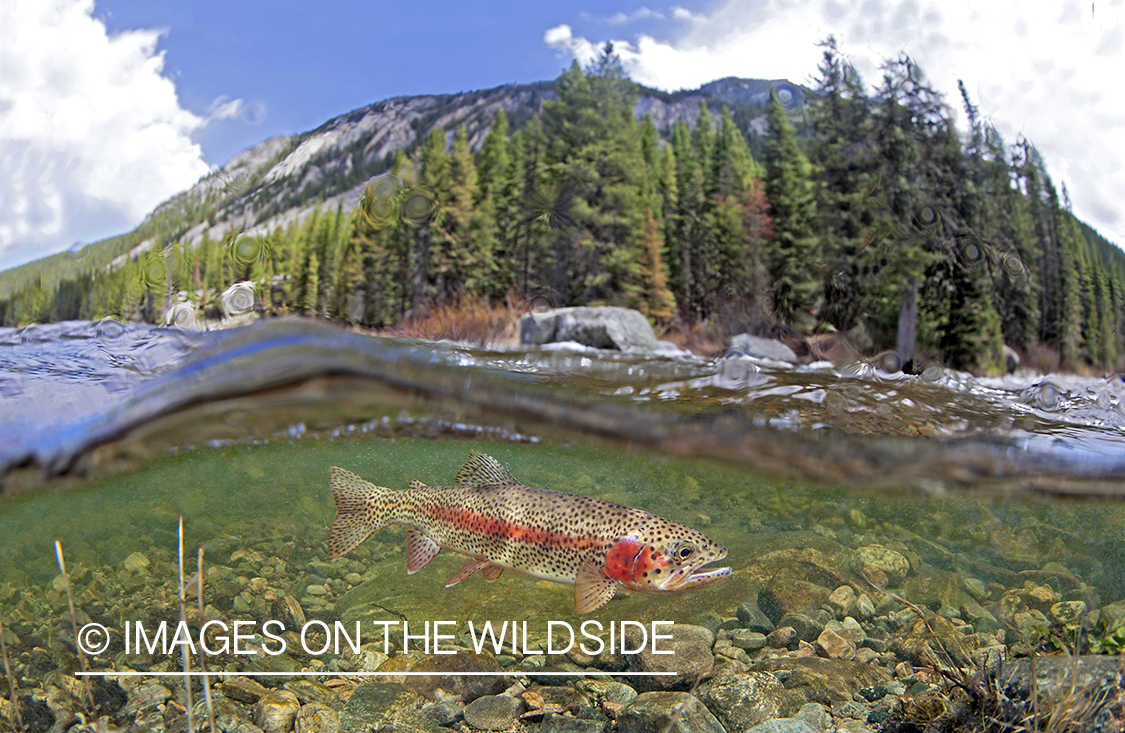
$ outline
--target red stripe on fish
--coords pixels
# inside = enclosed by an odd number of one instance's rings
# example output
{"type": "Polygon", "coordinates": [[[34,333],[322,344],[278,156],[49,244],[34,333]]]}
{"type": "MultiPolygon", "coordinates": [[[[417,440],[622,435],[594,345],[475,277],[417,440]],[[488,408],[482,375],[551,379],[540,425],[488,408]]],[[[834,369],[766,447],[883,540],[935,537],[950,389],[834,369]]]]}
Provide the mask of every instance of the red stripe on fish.
{"type": "Polygon", "coordinates": [[[482,533],[487,535],[530,544],[563,546],[579,549],[589,549],[605,544],[604,540],[548,531],[530,526],[509,522],[468,510],[449,506],[426,507],[423,511],[438,520],[445,521],[456,527],[482,533]]]}

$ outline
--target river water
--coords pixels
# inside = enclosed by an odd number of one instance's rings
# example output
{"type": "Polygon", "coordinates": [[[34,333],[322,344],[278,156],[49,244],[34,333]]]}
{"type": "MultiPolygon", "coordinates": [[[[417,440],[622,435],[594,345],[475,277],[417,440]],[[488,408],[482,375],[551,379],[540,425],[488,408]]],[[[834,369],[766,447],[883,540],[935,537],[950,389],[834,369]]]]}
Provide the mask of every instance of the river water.
{"type": "MultiPolygon", "coordinates": [[[[735,355],[714,361],[685,353],[627,354],[569,346],[484,348],[454,343],[378,338],[316,323],[288,319],[204,334],[108,320],[0,330],[0,615],[19,694],[45,701],[81,668],[178,670],[173,655],[126,653],[123,624],[178,619],[178,523],[182,516],[188,580],[203,548],[205,618],[224,621],[387,620],[567,620],[575,622],[572,588],[509,574],[493,584],[474,577],[448,590],[441,586],[461,561],[445,552],[420,574],[406,575],[402,529],[385,529],[341,561],[328,559],[324,546],[333,512],[326,471],[335,464],[397,490],[413,479],[448,485],[471,448],[493,455],[525,484],[606,499],[690,525],[728,547],[732,578],[686,595],[620,595],[593,618],[692,623],[715,617],[730,630],[740,605],[797,582],[817,597],[806,616],[836,587],[849,585],[878,605],[887,589],[958,624],[974,647],[987,648],[997,633],[1010,656],[1042,651],[1084,629],[1078,650],[1113,651],[1125,617],[1125,386],[1120,378],[1022,375],[985,379],[931,367],[918,377],[884,373],[867,364],[789,366],[735,355]],[[111,631],[109,649],[82,658],[77,654],[66,591],[68,581],[78,626],[97,622],[111,631]],[[64,554],[70,581],[60,576],[56,539],[64,554]]],[[[378,665],[374,661],[292,653],[261,661],[222,657],[229,670],[320,671],[327,677],[378,665]]],[[[883,606],[862,621],[892,618],[883,606]]]]}

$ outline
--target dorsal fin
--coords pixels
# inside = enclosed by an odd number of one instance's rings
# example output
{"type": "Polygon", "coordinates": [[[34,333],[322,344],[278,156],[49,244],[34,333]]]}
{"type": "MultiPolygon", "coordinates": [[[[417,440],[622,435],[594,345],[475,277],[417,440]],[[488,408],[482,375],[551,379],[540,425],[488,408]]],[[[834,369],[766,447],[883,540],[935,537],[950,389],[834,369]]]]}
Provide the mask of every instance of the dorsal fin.
{"type": "Polygon", "coordinates": [[[494,458],[474,449],[470,450],[467,462],[456,474],[455,481],[456,485],[479,487],[520,483],[494,458]]]}

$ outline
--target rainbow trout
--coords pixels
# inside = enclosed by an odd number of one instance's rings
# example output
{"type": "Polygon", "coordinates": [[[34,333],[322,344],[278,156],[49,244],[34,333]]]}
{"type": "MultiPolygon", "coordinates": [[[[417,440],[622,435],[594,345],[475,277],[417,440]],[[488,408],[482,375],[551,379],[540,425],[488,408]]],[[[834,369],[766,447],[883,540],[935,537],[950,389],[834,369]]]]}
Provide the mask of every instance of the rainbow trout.
{"type": "Polygon", "coordinates": [[[523,486],[496,459],[472,449],[466,464],[456,474],[454,486],[434,488],[416,480],[400,491],[377,486],[342,468],[330,467],[330,483],[338,514],[330,529],[327,547],[330,557],[342,557],[383,526],[394,523],[406,525],[408,573],[414,573],[425,567],[442,548],[471,557],[445,584],[448,588],[479,572],[491,583],[506,569],[546,580],[575,585],[576,612],[590,613],[610,601],[619,586],[641,593],[678,592],[703,587],[731,574],[730,567],[701,571],[702,566],[725,557],[728,550],[692,528],[635,509],[593,498],[523,486]]]}

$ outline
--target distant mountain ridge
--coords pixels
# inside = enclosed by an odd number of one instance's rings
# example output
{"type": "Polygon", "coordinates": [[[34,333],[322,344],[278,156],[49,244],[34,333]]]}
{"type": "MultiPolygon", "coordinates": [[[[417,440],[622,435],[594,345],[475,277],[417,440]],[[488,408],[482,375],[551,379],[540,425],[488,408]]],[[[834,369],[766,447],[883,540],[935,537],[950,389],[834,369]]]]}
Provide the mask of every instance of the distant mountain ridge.
{"type": "MultiPolygon", "coordinates": [[[[434,128],[443,129],[450,140],[458,127],[465,124],[472,151],[480,148],[497,111],[503,108],[513,128],[520,128],[555,95],[553,80],[451,94],[402,96],[380,101],[341,115],[308,132],[272,138],[247,149],[188,189],[156,207],[137,228],[130,232],[0,272],[0,299],[37,280],[49,290],[56,281],[118,265],[152,247],[178,241],[196,245],[205,234],[215,241],[239,232],[270,230],[304,217],[317,205],[333,209],[341,204],[346,212],[355,206],[367,181],[388,169],[398,149],[413,152],[434,128]]],[[[695,89],[670,93],[639,87],[634,111],[639,119],[649,114],[662,132],[681,119],[694,127],[703,101],[715,116],[725,104],[753,143],[766,132],[763,114],[773,88],[792,110],[803,108],[809,90],[786,80],[767,80],[727,77],[695,89]]]]}

